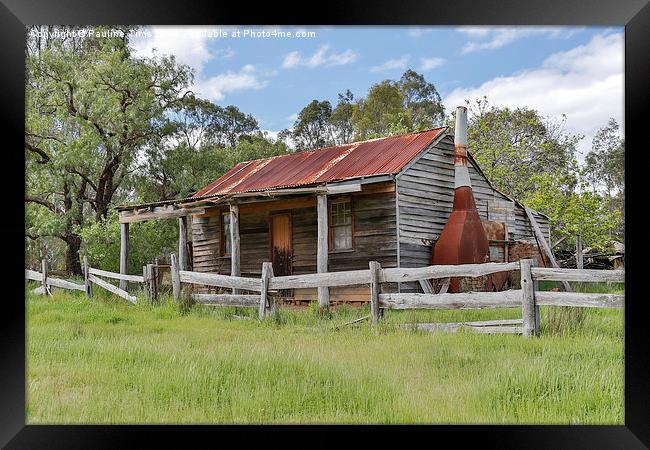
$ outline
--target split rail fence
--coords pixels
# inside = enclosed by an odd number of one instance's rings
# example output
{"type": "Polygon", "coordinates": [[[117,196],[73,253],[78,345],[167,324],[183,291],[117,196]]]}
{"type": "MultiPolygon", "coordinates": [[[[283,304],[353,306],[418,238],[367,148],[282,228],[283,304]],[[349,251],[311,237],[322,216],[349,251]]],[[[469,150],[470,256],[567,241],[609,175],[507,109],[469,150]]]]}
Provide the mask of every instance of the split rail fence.
{"type": "Polygon", "coordinates": [[[233,289],[233,294],[189,294],[195,302],[217,306],[239,306],[258,307],[260,320],[276,308],[273,291],[302,288],[317,288],[369,284],[372,325],[378,324],[384,309],[473,309],[522,307],[522,319],[443,324],[417,324],[417,328],[454,330],[463,327],[486,333],[520,333],[526,336],[539,335],[540,325],[539,306],[558,306],[619,308],[624,306],[624,295],[613,294],[539,291],[537,285],[540,280],[567,282],[624,282],[624,270],[563,269],[534,267],[534,260],[526,259],[517,262],[456,265],[438,265],[419,268],[382,268],[378,262],[370,261],[368,270],[360,270],[274,277],[270,262],[263,262],[261,279],[180,270],[176,256],[172,253],[172,275],[173,295],[176,300],[182,295],[182,283],[233,289]],[[399,283],[455,277],[478,277],[506,271],[520,271],[521,288],[507,291],[427,294],[417,293],[382,293],[382,283],[399,283]],[[253,295],[239,294],[242,290],[260,293],[253,295]]]}
{"type": "MultiPolygon", "coordinates": [[[[567,269],[535,267],[533,260],[525,259],[517,262],[456,265],[439,265],[416,268],[382,268],[378,262],[370,261],[368,270],[360,270],[274,277],[271,262],[263,262],[261,279],[180,270],[176,254],[171,254],[172,293],[175,300],[188,295],[196,303],[218,306],[257,307],[260,320],[276,310],[275,293],[280,290],[304,288],[319,288],[370,284],[371,319],[373,326],[381,320],[383,310],[430,309],[472,309],[521,307],[522,319],[514,319],[459,323],[411,324],[416,329],[454,331],[463,328],[482,333],[517,333],[526,336],[539,336],[540,326],[539,306],[618,308],[624,307],[624,295],[599,293],[539,291],[538,281],[579,282],[624,282],[624,270],[567,269]],[[494,292],[438,293],[382,293],[382,283],[400,283],[456,277],[478,277],[506,271],[520,271],[520,289],[494,292]],[[232,289],[232,294],[190,293],[183,290],[182,283],[232,289]],[[242,295],[241,291],[256,292],[242,295]]],[[[34,293],[51,295],[50,287],[84,291],[88,297],[92,296],[93,284],[109,291],[134,304],[137,299],[126,290],[112,284],[102,278],[116,279],[122,282],[143,283],[147,296],[152,299],[157,298],[157,278],[154,274],[153,265],[143,266],[143,275],[126,275],[90,267],[84,257],[84,284],[48,276],[47,260],[42,260],[42,272],[25,270],[25,279],[41,282],[42,286],[36,289],[34,293]]]]}
{"type": "Polygon", "coordinates": [[[157,283],[152,270],[153,265],[148,265],[143,267],[143,275],[134,275],[122,274],[91,267],[88,263],[87,258],[84,256],[83,264],[84,280],[84,284],[58,278],[50,277],[48,273],[48,264],[46,259],[42,259],[41,272],[34,271],[29,269],[25,269],[25,276],[26,280],[40,281],[42,286],[32,291],[36,294],[45,295],[51,295],[51,286],[64,289],[84,291],[89,298],[92,297],[93,289],[94,284],[134,304],[137,300],[136,296],[131,295],[127,290],[117,286],[105,280],[104,278],[120,280],[120,284],[127,282],[144,284],[146,293],[149,298],[155,299],[157,295],[157,283]]]}

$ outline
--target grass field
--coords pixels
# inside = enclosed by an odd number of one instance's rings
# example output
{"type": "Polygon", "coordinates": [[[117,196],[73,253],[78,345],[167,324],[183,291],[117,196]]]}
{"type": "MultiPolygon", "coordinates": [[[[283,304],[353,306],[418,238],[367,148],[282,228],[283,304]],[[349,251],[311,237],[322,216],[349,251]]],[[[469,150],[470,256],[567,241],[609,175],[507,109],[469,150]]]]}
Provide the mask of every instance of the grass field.
{"type": "Polygon", "coordinates": [[[313,309],[298,311],[281,310],[277,317],[258,322],[252,309],[194,307],[184,315],[168,300],[157,306],[142,304],[135,306],[99,293],[89,301],[80,293],[56,292],[52,299],[27,294],[27,423],[500,423],[623,424],[623,310],[586,309],[581,324],[559,331],[553,328],[550,308],[542,308],[542,338],[529,340],[517,335],[484,335],[468,333],[430,333],[401,330],[399,324],[409,322],[504,319],[522,317],[519,309],[464,311],[387,311],[384,323],[374,333],[366,322],[336,330],[335,326],[369,313],[367,309],[339,308],[330,318],[320,319],[313,309]],[[231,315],[250,316],[251,320],[234,320],[231,315]]]}

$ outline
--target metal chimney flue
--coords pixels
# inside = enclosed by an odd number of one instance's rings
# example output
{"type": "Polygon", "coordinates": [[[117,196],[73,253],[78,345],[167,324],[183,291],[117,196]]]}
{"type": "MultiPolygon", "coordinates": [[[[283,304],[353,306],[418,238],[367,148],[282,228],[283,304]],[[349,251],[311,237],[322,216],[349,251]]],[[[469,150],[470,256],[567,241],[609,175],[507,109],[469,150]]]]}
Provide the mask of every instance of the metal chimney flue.
{"type": "MultiPolygon", "coordinates": [[[[433,248],[432,259],[432,264],[452,265],[478,263],[483,263],[489,261],[489,246],[486,234],[477,210],[472,190],[468,167],[467,144],[467,109],[460,105],[456,110],[455,132],[454,139],[454,192],[453,209],[443,230],[433,248]]],[[[450,285],[450,292],[459,292],[458,279],[452,279],[450,285]]]]}

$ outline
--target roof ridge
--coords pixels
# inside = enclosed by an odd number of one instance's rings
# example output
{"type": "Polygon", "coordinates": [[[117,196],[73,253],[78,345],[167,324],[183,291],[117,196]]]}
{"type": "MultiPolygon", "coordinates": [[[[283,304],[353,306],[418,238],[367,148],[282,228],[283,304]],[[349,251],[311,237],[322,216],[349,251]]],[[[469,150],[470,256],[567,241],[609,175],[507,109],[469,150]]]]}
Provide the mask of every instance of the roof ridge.
{"type": "Polygon", "coordinates": [[[360,177],[365,177],[383,174],[397,173],[435,139],[444,134],[449,127],[440,127],[394,136],[388,136],[346,144],[305,151],[266,157],[240,163],[205,188],[195,194],[194,198],[214,194],[223,194],[227,192],[243,192],[275,188],[282,186],[295,186],[314,183],[331,182],[360,177]]]}
{"type": "Polygon", "coordinates": [[[397,135],[393,135],[374,138],[336,145],[332,145],[325,147],[320,147],[297,151],[288,153],[250,160],[242,161],[244,163],[269,159],[278,158],[290,155],[293,155],[310,153],[348,146],[356,145],[357,146],[363,143],[396,138],[407,136],[420,134],[449,127],[446,126],[442,126],[440,127],[434,127],[423,130],[405,133],[397,135]]]}

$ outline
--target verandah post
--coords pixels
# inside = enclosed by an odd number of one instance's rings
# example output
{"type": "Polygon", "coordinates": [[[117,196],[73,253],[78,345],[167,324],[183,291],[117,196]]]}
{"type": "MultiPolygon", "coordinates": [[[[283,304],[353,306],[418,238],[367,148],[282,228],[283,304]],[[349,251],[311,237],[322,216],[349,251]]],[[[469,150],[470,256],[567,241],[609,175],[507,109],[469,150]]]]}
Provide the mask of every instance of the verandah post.
{"type": "Polygon", "coordinates": [[[379,302],[380,282],[380,276],[381,266],[379,262],[375,261],[369,261],[370,276],[371,312],[372,326],[376,326],[379,320],[380,314],[379,302]]]}
{"type": "MultiPolygon", "coordinates": [[[[325,194],[317,195],[317,273],[328,273],[328,218],[327,197],[325,194]]],[[[317,288],[318,296],[319,310],[322,312],[329,310],[330,302],[329,287],[325,286],[317,288]]]]}
{"type": "MultiPolygon", "coordinates": [[[[240,241],[239,218],[239,209],[238,205],[232,204],[230,206],[230,224],[231,246],[231,276],[240,277],[240,241]]],[[[240,290],[233,287],[232,292],[234,294],[239,294],[240,290]]]]}
{"type": "Polygon", "coordinates": [[[535,335],[535,311],[534,288],[531,271],[532,261],[531,259],[522,259],[520,262],[520,272],[522,299],[522,332],[523,336],[528,337],[535,335]]]}
{"type": "Polygon", "coordinates": [[[187,270],[188,263],[187,248],[187,216],[183,216],[178,219],[179,227],[179,239],[178,243],[179,247],[178,258],[179,256],[179,264],[180,270],[187,270]]]}
{"type": "Polygon", "coordinates": [[[179,268],[177,256],[175,253],[171,253],[171,269],[172,287],[173,299],[177,301],[180,297],[180,289],[181,285],[180,280],[179,268]]]}

